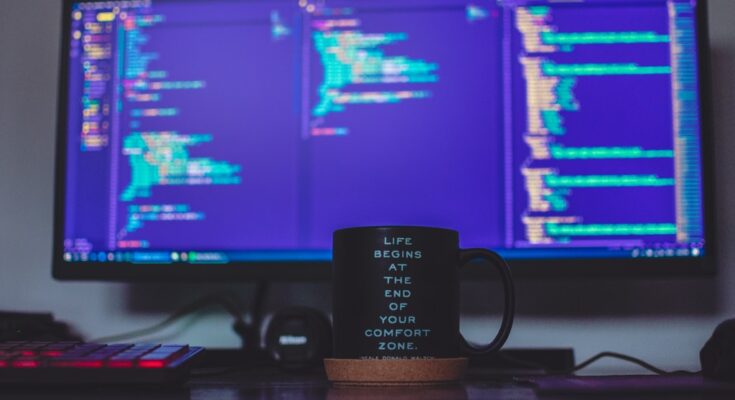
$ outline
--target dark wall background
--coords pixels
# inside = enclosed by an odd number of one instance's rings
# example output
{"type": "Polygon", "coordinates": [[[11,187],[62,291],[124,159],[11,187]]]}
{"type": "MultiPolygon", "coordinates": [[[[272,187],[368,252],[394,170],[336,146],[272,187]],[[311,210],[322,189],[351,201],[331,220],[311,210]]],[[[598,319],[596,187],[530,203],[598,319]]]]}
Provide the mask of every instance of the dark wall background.
{"type": "MultiPolygon", "coordinates": [[[[3,0],[0,4],[0,310],[53,311],[58,318],[71,322],[82,334],[92,337],[125,331],[157,322],[177,307],[202,294],[226,291],[238,294],[247,305],[254,289],[251,283],[220,285],[168,285],[55,282],[50,275],[53,175],[53,155],[61,4],[55,0],[3,0]]],[[[718,321],[735,315],[735,249],[728,245],[735,240],[735,212],[729,204],[735,199],[735,158],[731,154],[735,148],[735,113],[732,106],[735,101],[735,0],[711,0],[710,7],[714,127],[716,166],[718,238],[720,244],[717,256],[719,272],[716,277],[684,277],[632,279],[614,278],[580,279],[526,279],[518,283],[519,315],[508,346],[521,347],[574,346],[580,359],[601,350],[614,350],[637,355],[666,368],[698,368],[698,351],[718,321]]],[[[217,347],[233,347],[238,343],[226,314],[214,311],[188,320],[164,333],[165,338],[217,347]]],[[[480,340],[491,335],[497,325],[495,315],[481,311],[500,300],[495,283],[469,283],[463,295],[463,330],[471,339],[480,340]]],[[[274,284],[267,303],[269,310],[291,304],[303,304],[329,310],[329,285],[325,283],[274,284]]],[[[595,371],[628,369],[614,362],[597,366],[595,371]]]]}

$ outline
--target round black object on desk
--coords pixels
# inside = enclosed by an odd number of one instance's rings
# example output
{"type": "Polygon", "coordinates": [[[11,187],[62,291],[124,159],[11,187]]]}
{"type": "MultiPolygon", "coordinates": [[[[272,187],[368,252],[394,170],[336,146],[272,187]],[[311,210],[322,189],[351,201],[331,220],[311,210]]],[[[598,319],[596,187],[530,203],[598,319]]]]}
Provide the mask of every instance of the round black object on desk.
{"type": "Polygon", "coordinates": [[[300,369],[320,365],[323,359],[331,355],[332,349],[332,342],[331,325],[326,316],[317,310],[305,307],[291,307],[279,311],[273,316],[268,325],[265,336],[267,353],[279,366],[289,369],[300,369]]]}

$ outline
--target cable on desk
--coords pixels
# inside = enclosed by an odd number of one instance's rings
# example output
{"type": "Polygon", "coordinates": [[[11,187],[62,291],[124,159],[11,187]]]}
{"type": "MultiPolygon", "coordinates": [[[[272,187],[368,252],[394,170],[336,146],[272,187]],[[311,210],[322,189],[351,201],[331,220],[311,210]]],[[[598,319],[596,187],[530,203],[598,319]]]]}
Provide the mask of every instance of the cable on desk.
{"type": "Polygon", "coordinates": [[[260,326],[264,312],[264,307],[270,285],[267,281],[259,281],[256,285],[254,296],[252,309],[253,323],[260,326]]]}
{"type": "Polygon", "coordinates": [[[186,316],[216,305],[222,306],[232,316],[235,321],[233,327],[244,342],[247,339],[242,336],[240,327],[247,326],[243,318],[243,313],[240,307],[234,299],[226,295],[217,294],[203,297],[185,306],[174,312],[171,316],[156,324],[149,327],[120,334],[97,338],[90,340],[92,342],[107,343],[124,341],[138,338],[150,335],[166,328],[170,326],[186,316]]]}
{"type": "Polygon", "coordinates": [[[260,330],[263,318],[265,303],[269,289],[269,283],[266,281],[260,281],[256,283],[252,306],[250,310],[249,321],[241,326],[234,325],[233,327],[243,339],[243,348],[250,349],[255,349],[259,348],[261,343],[260,330]]]}
{"type": "Polygon", "coordinates": [[[609,351],[605,351],[591,357],[572,368],[565,371],[552,371],[551,374],[570,374],[582,370],[595,362],[603,358],[615,358],[635,364],[649,371],[659,375],[688,374],[695,374],[699,372],[683,371],[666,371],[638,358],[623,354],[609,351]]]}
{"type": "Polygon", "coordinates": [[[681,370],[671,371],[667,371],[654,366],[647,362],[638,358],[620,353],[608,351],[604,351],[593,356],[571,368],[564,370],[551,370],[538,363],[523,360],[504,354],[499,354],[500,357],[511,365],[523,368],[534,369],[542,371],[549,375],[568,375],[586,368],[597,361],[604,358],[613,358],[632,363],[658,375],[678,375],[697,374],[702,371],[693,372],[681,370]]]}

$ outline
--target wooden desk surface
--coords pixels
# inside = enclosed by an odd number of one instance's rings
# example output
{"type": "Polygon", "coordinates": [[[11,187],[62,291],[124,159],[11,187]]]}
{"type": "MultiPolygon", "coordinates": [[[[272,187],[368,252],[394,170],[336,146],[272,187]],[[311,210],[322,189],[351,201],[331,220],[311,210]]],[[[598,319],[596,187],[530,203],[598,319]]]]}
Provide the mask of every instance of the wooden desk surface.
{"type": "MultiPolygon", "coordinates": [[[[328,399],[332,400],[402,399],[452,400],[457,399],[502,399],[523,400],[542,399],[555,400],[584,399],[609,400],[613,399],[630,400],[644,399],[651,400],[691,400],[695,399],[722,400],[735,398],[735,391],[708,390],[704,391],[675,389],[646,394],[630,390],[626,393],[610,394],[605,393],[537,395],[532,387],[509,380],[496,380],[475,376],[471,376],[461,384],[453,386],[427,387],[332,387],[321,373],[309,374],[286,374],[276,371],[254,371],[250,370],[194,379],[184,387],[176,388],[97,387],[41,388],[0,388],[0,400],[27,400],[46,399],[79,400],[91,399],[102,400],[119,400],[123,399],[142,400],[152,399],[161,400],[203,400],[280,399],[295,400],[328,399]]],[[[648,377],[638,377],[645,381],[648,377]]]]}

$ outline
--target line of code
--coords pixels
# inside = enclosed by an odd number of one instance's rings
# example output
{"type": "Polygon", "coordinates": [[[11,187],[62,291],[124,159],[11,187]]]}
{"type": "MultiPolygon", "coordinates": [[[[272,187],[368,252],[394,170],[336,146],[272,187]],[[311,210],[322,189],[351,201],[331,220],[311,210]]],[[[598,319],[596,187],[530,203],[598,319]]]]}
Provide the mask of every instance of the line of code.
{"type": "MultiPolygon", "coordinates": [[[[354,9],[348,8],[335,13],[332,9],[320,10],[311,21],[313,47],[319,56],[323,77],[317,88],[318,99],[311,107],[311,121],[309,131],[310,136],[341,136],[349,134],[350,126],[329,126],[329,114],[346,112],[349,108],[361,105],[395,104],[407,101],[425,100],[432,97],[431,85],[439,81],[439,65],[435,62],[403,55],[392,56],[387,54],[396,43],[412,40],[407,32],[370,32],[362,29],[362,19],[355,15],[354,9]]],[[[479,18],[474,12],[473,18],[479,18]]]]}

